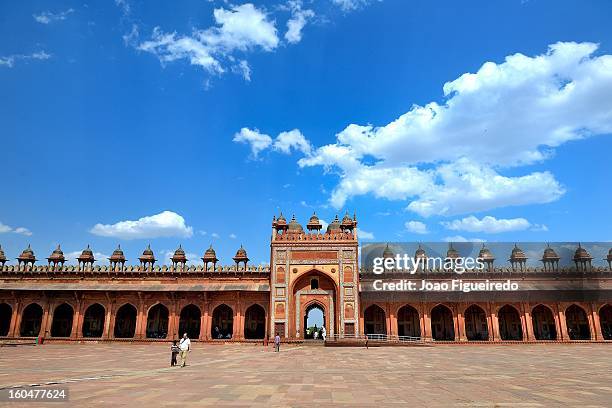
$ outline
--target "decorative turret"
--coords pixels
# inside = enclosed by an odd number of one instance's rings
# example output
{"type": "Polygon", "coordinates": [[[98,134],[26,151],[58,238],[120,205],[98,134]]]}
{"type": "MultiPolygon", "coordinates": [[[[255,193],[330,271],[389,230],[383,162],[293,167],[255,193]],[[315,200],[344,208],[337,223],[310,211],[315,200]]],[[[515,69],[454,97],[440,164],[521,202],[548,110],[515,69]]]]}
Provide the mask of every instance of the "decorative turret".
{"type": "Polygon", "coordinates": [[[392,258],[393,258],[396,256],[390,248],[388,242],[383,252],[383,259],[392,258]]]}
{"type": "Polygon", "coordinates": [[[211,244],[209,248],[205,251],[204,255],[201,259],[203,260],[204,264],[204,269],[208,271],[208,263],[212,263],[213,265],[213,270],[215,270],[217,261],[216,253],[211,244]]]}
{"type": "Polygon", "coordinates": [[[121,265],[122,270],[125,266],[126,259],[120,245],[118,245],[117,249],[114,250],[110,258],[108,258],[110,262],[111,268],[112,270],[116,270],[117,265],[121,265]]]}
{"type": "Polygon", "coordinates": [[[143,269],[147,269],[147,265],[151,271],[156,260],[154,254],[150,247],[150,243],[145,250],[144,250],[142,255],[138,258],[140,262],[140,264],[143,269]]]}
{"type": "Polygon", "coordinates": [[[516,243],[511,253],[510,259],[508,260],[511,264],[512,268],[515,269],[518,265],[518,268],[522,271],[523,271],[526,265],[527,258],[524,252],[518,247],[516,243]]]}
{"type": "Polygon", "coordinates": [[[449,243],[449,246],[447,252],[445,261],[445,265],[450,264],[450,267],[454,268],[457,259],[461,257],[458,251],[454,248],[452,243],[449,243]]]}
{"type": "Polygon", "coordinates": [[[344,232],[348,231],[352,232],[356,224],[357,223],[352,220],[347,211],[344,216],[340,225],[341,230],[344,232]]]}
{"type": "Polygon", "coordinates": [[[425,251],[422,247],[420,243],[417,249],[415,252],[415,258],[414,256],[415,261],[415,265],[420,265],[421,267],[425,267],[427,262],[427,256],[425,251]]]}
{"type": "Polygon", "coordinates": [[[242,261],[244,263],[244,267],[246,271],[247,262],[249,261],[246,250],[244,249],[242,245],[241,246],[237,251],[236,254],[233,258],[236,264],[236,270],[238,270],[239,265],[242,261]]]}
{"type": "Polygon", "coordinates": [[[586,271],[591,269],[591,264],[592,258],[588,251],[582,247],[580,243],[575,252],[573,259],[575,263],[577,271],[586,271]]]}
{"type": "Polygon", "coordinates": [[[287,233],[292,234],[301,234],[304,232],[302,226],[296,221],[295,216],[296,215],[293,215],[291,220],[288,225],[287,233]]]}
{"type": "Polygon", "coordinates": [[[327,233],[333,234],[341,232],[341,225],[338,216],[336,215],[334,220],[328,225],[327,229],[327,233]]]}
{"type": "Polygon", "coordinates": [[[22,251],[21,255],[17,258],[18,262],[18,266],[21,266],[22,262],[26,270],[29,263],[33,267],[36,260],[33,250],[31,248],[30,244],[28,244],[28,247],[22,251]]]}
{"type": "Polygon", "coordinates": [[[93,267],[94,262],[96,261],[94,258],[93,251],[91,250],[89,244],[86,249],[84,249],[79,257],[77,257],[77,261],[79,265],[79,267],[83,269],[87,266],[93,267]]]}
{"type": "Polygon", "coordinates": [[[487,270],[492,271],[495,258],[491,252],[488,248],[487,249],[484,243],[483,244],[481,249],[479,252],[478,258],[480,258],[487,266],[487,270]]]}
{"type": "Polygon", "coordinates": [[[47,258],[50,267],[52,263],[53,264],[53,268],[56,268],[60,264],[60,268],[64,266],[65,260],[64,254],[59,244],[58,244],[57,248],[51,253],[50,257],[47,258]]]}
{"type": "Polygon", "coordinates": [[[277,219],[273,219],[273,227],[276,231],[277,233],[281,233],[287,230],[288,229],[288,225],[286,219],[281,212],[278,218],[277,219]]]}
{"type": "MultiPolygon", "coordinates": [[[[612,248],[610,248],[606,259],[608,263],[610,271],[611,269],[612,271],[612,248]]],[[[0,248],[0,253],[1,251],[1,246],[0,248]]]]}
{"type": "Polygon", "coordinates": [[[548,243],[547,248],[544,250],[541,262],[543,262],[545,272],[546,271],[554,271],[558,270],[558,265],[560,258],[553,248],[552,249],[548,243]]]}
{"type": "Polygon", "coordinates": [[[5,264],[7,260],[4,252],[0,244],[0,268],[4,267],[5,264]]]}
{"type": "Polygon", "coordinates": [[[179,246],[175,251],[172,257],[171,258],[172,265],[174,269],[175,269],[180,266],[182,268],[180,269],[184,269],[186,264],[188,260],[186,257],[185,251],[183,250],[181,245],[179,245],[179,246]]]}
{"type": "Polygon", "coordinates": [[[311,216],[307,225],[307,229],[310,231],[319,231],[322,229],[322,225],[318,217],[314,211],[312,216],[311,216]]]}

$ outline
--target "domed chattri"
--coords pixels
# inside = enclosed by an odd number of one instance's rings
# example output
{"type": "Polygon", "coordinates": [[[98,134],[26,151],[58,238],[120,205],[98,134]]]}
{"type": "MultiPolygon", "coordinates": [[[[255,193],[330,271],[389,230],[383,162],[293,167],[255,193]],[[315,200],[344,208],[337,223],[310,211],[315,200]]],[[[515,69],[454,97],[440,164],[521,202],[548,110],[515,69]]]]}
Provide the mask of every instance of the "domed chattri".
{"type": "Polygon", "coordinates": [[[612,270],[612,248],[610,248],[607,256],[605,260],[607,260],[609,267],[610,270],[612,270]]]}
{"type": "Polygon", "coordinates": [[[389,244],[387,243],[382,255],[383,257],[383,259],[394,258],[395,256],[394,252],[393,252],[389,246],[389,244]]]}
{"type": "Polygon", "coordinates": [[[63,266],[65,262],[65,259],[63,251],[61,249],[60,245],[58,244],[57,248],[53,251],[49,257],[47,259],[50,267],[52,263],[54,268],[58,265],[63,266]]]}
{"type": "Polygon", "coordinates": [[[288,229],[288,225],[286,219],[282,213],[283,212],[281,212],[278,218],[274,218],[273,221],[273,227],[276,231],[277,233],[281,233],[287,230],[288,229]]]}
{"type": "Polygon", "coordinates": [[[460,258],[460,253],[454,248],[452,243],[449,243],[449,247],[447,251],[447,255],[446,256],[447,260],[454,260],[460,258]]]}
{"type": "Polygon", "coordinates": [[[495,261],[495,258],[491,251],[486,247],[484,243],[483,242],[481,250],[479,252],[478,258],[479,258],[487,265],[487,269],[490,271],[492,270],[494,261],[495,261]]]}
{"type": "Polygon", "coordinates": [[[415,252],[415,262],[418,262],[422,260],[427,260],[427,256],[425,251],[422,247],[421,244],[419,244],[417,249],[415,252]]]}
{"type": "Polygon", "coordinates": [[[32,251],[31,247],[29,243],[27,248],[23,250],[19,257],[17,258],[18,262],[18,266],[21,266],[22,262],[25,268],[29,265],[33,266],[36,261],[36,259],[33,250],[32,251]]]}
{"type": "Polygon", "coordinates": [[[546,271],[551,271],[558,270],[558,263],[560,258],[556,252],[553,248],[552,249],[548,243],[544,251],[542,257],[541,262],[543,262],[545,272],[546,271]]]}
{"type": "Polygon", "coordinates": [[[314,211],[312,216],[311,216],[307,225],[307,229],[310,231],[318,231],[322,229],[322,225],[318,217],[314,211]]]}
{"type": "Polygon", "coordinates": [[[580,242],[575,252],[573,259],[574,262],[578,271],[586,271],[591,269],[591,262],[593,258],[591,256],[587,250],[581,246],[580,242]]]}
{"type": "Polygon", "coordinates": [[[93,252],[90,247],[89,244],[86,249],[84,249],[79,257],[77,257],[77,261],[80,267],[82,266],[84,269],[86,265],[93,266],[93,263],[97,260],[95,260],[93,252]]]}
{"type": "Polygon", "coordinates": [[[515,245],[511,252],[511,255],[509,260],[508,261],[512,264],[511,265],[514,270],[517,266],[521,271],[525,268],[527,259],[528,259],[523,250],[518,247],[516,243],[515,244],[515,245]]]}
{"type": "Polygon", "coordinates": [[[140,261],[141,267],[145,268],[146,270],[147,266],[151,269],[156,261],[154,254],[149,244],[145,250],[144,250],[142,255],[138,258],[140,261]]]}
{"type": "Polygon", "coordinates": [[[293,215],[291,220],[288,225],[288,233],[296,234],[300,234],[304,232],[302,226],[296,221],[295,216],[296,215],[293,215]]]}
{"type": "Polygon", "coordinates": [[[211,244],[209,248],[205,251],[204,255],[201,259],[203,260],[205,270],[208,270],[208,263],[212,263],[213,265],[213,271],[216,267],[216,263],[218,262],[217,256],[216,258],[216,253],[211,244]]]}
{"type": "Polygon", "coordinates": [[[5,264],[7,260],[4,252],[1,245],[0,246],[0,265],[2,268],[5,264]]]}
{"type": "Polygon", "coordinates": [[[233,258],[236,264],[236,268],[238,269],[240,263],[244,263],[244,266],[246,270],[247,263],[249,260],[246,250],[244,249],[242,245],[241,246],[237,251],[236,254],[233,258]]]}
{"type": "Polygon", "coordinates": [[[179,246],[175,251],[171,259],[172,265],[174,269],[178,266],[179,266],[184,268],[188,260],[186,257],[185,251],[183,250],[181,245],[179,245],[179,246]]]}
{"type": "Polygon", "coordinates": [[[328,225],[327,229],[327,233],[333,234],[341,232],[341,226],[340,221],[337,215],[336,215],[334,220],[328,225]]]}
{"type": "Polygon", "coordinates": [[[108,258],[110,262],[111,268],[113,270],[117,270],[117,266],[121,265],[122,270],[125,265],[126,259],[124,255],[124,253],[119,244],[118,246],[113,252],[110,258],[108,258]]]}
{"type": "Polygon", "coordinates": [[[341,230],[344,231],[348,231],[352,232],[356,224],[352,218],[349,215],[347,210],[344,216],[340,225],[341,230]]]}

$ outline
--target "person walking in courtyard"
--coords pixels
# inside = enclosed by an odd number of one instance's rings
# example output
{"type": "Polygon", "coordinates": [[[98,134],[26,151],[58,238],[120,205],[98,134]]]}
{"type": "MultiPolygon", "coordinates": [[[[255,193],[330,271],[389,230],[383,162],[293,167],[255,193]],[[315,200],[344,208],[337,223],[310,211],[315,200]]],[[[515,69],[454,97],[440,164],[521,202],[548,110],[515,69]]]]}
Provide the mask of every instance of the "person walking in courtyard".
{"type": "Polygon", "coordinates": [[[179,354],[180,350],[179,346],[178,345],[178,340],[173,340],[173,344],[171,346],[171,367],[176,366],[177,364],[177,355],[179,354]]]}
{"type": "Polygon", "coordinates": [[[187,333],[184,333],[183,337],[180,342],[179,346],[180,350],[181,362],[181,367],[185,367],[186,365],[187,355],[190,350],[190,340],[188,337],[187,333]]]}
{"type": "Polygon", "coordinates": [[[277,333],[274,339],[275,352],[279,352],[280,350],[280,343],[281,339],[279,333],[277,333]]]}
{"type": "Polygon", "coordinates": [[[324,326],[322,326],[321,333],[322,338],[325,343],[326,340],[326,330],[324,326]]]}

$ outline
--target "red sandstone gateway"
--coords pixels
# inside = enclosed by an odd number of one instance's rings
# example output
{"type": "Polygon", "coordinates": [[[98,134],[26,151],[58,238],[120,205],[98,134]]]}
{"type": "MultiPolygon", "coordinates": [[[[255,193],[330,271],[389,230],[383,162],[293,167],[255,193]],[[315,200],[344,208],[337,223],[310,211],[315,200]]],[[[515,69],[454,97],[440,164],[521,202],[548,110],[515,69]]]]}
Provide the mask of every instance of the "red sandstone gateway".
{"type": "MultiPolygon", "coordinates": [[[[46,266],[37,266],[34,251],[28,246],[17,259],[18,265],[6,265],[6,256],[0,246],[0,337],[10,340],[41,337],[47,341],[94,340],[160,341],[186,333],[194,341],[253,341],[273,338],[276,333],[295,341],[304,340],[308,316],[315,309],[321,312],[328,339],[351,338],[421,339],[425,341],[612,341],[612,248],[607,257],[608,268],[592,267],[589,252],[579,244],[572,259],[576,267],[559,268],[559,255],[549,246],[542,251],[543,268],[527,268],[525,253],[516,245],[508,259],[520,284],[519,290],[498,292],[493,298],[486,292],[440,292],[427,294],[405,291],[390,294],[375,289],[374,281],[380,276],[359,269],[357,219],[346,214],[341,221],[337,216],[324,232],[316,214],[309,218],[306,232],[293,216],[289,223],[282,214],[273,218],[270,267],[250,266],[246,250],[242,246],[237,250],[233,266],[217,266],[218,259],[212,246],[205,251],[200,266],[188,265],[184,249],[179,246],[171,259],[171,266],[159,266],[149,245],[140,257],[138,266],[128,266],[123,252],[119,246],[109,259],[111,266],[98,266],[89,245],[78,258],[78,266],[65,265],[65,257],[59,245],[50,255],[46,266]]],[[[460,277],[465,281],[507,281],[509,268],[495,268],[495,255],[484,245],[479,255],[486,265],[487,275],[472,276],[469,271],[460,277]]],[[[456,259],[461,255],[450,245],[446,259],[456,259]]],[[[427,258],[425,250],[419,246],[414,258],[427,258]]],[[[384,259],[394,256],[388,245],[381,253],[384,259]]],[[[442,274],[436,274],[436,279],[457,278],[442,274]]]]}

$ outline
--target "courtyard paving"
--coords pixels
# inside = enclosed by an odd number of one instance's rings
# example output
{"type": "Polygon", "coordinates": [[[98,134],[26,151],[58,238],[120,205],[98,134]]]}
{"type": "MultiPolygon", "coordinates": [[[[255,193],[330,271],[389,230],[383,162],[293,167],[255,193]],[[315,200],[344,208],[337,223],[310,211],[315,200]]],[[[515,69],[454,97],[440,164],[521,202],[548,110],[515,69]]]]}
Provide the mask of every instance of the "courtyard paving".
{"type": "MultiPolygon", "coordinates": [[[[260,345],[215,345],[195,344],[186,368],[169,368],[169,346],[158,344],[145,345],[113,344],[49,345],[39,346],[0,347],[0,391],[5,392],[8,387],[55,383],[69,389],[69,406],[190,406],[194,405],[237,406],[306,406],[311,407],[337,405],[354,406],[509,406],[532,407],[557,406],[612,407],[612,344],[533,345],[502,345],[368,348],[331,348],[307,346],[283,347],[279,354],[260,345]]],[[[59,406],[63,404],[27,402],[19,406],[59,406]]]]}

